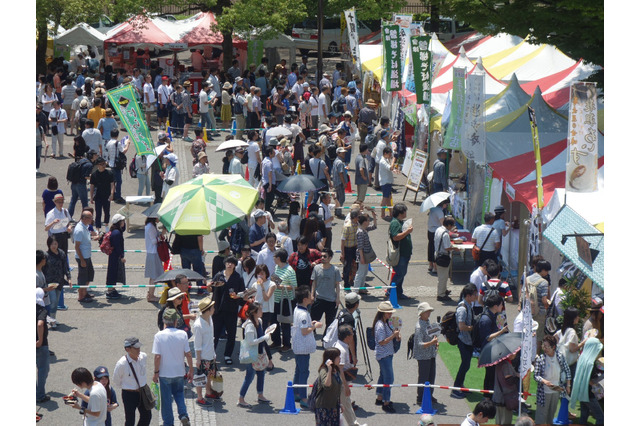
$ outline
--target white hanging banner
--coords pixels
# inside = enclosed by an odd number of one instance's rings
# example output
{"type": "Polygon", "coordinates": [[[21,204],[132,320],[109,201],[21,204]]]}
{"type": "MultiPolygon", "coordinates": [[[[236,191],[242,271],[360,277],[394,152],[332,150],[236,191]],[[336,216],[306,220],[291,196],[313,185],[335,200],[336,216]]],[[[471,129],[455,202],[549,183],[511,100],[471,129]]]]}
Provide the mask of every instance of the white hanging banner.
{"type": "Polygon", "coordinates": [[[581,192],[588,192],[597,191],[598,157],[598,139],[597,106],[596,102],[597,96],[595,83],[580,83],[571,84],[568,132],[568,161],[566,169],[566,191],[581,192]]]}
{"type": "Polygon", "coordinates": [[[360,74],[361,70],[361,61],[359,49],[358,30],[355,7],[344,11],[349,42],[349,46],[352,60],[354,65],[356,66],[357,73],[360,74]]]}
{"type": "Polygon", "coordinates": [[[486,164],[486,141],[484,97],[485,90],[484,85],[484,74],[470,74],[467,76],[466,87],[465,112],[463,121],[462,144],[462,150],[467,159],[473,160],[477,164],[482,166],[486,164]]]}

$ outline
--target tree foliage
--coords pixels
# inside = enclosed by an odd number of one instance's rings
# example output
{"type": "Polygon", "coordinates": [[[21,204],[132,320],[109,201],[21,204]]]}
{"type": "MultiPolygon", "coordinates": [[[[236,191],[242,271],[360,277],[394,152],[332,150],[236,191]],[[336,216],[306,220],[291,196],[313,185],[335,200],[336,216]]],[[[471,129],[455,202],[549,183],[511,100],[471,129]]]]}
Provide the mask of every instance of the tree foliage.
{"type": "MultiPolygon", "coordinates": [[[[604,2],[599,0],[448,0],[440,2],[440,11],[442,15],[454,16],[459,20],[467,22],[475,29],[484,34],[495,34],[503,32],[523,37],[530,35],[530,43],[546,43],[555,46],[569,56],[577,60],[581,58],[590,63],[602,66],[604,62],[604,2]]],[[[601,85],[603,81],[603,71],[593,78],[601,85]]]]}

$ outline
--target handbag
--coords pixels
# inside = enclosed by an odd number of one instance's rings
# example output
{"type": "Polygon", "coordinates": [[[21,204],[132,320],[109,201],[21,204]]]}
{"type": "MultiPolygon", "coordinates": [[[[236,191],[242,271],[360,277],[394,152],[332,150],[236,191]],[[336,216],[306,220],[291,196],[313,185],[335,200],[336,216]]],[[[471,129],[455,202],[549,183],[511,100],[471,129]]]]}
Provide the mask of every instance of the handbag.
{"type": "Polygon", "coordinates": [[[213,362],[213,368],[210,369],[208,377],[214,398],[220,398],[223,393],[223,383],[224,385],[222,374],[219,370],[216,362],[213,362]]]}
{"type": "Polygon", "coordinates": [[[555,291],[550,301],[550,305],[551,307],[547,312],[544,327],[544,331],[545,335],[554,335],[558,329],[558,323],[556,319],[558,313],[557,308],[555,303],[555,299],[557,295],[558,290],[555,291]]]}
{"type": "Polygon", "coordinates": [[[165,237],[159,237],[162,238],[158,241],[157,246],[157,252],[159,257],[162,262],[166,262],[169,261],[170,257],[170,245],[168,241],[163,238],[165,237]]]}
{"type": "Polygon", "coordinates": [[[252,364],[258,362],[258,345],[250,345],[247,341],[243,339],[240,345],[239,360],[241,364],[252,364]]]}
{"type": "Polygon", "coordinates": [[[283,297],[283,298],[280,303],[280,311],[276,318],[279,323],[284,324],[293,324],[293,319],[291,302],[292,301],[287,298],[288,308],[289,313],[288,315],[284,315],[283,310],[284,304],[284,295],[285,297],[284,291],[282,295],[283,297]]]}
{"type": "Polygon", "coordinates": [[[451,257],[447,254],[443,253],[439,253],[443,241],[444,233],[443,231],[438,249],[438,253],[435,259],[435,262],[438,266],[447,268],[448,267],[449,267],[451,261],[451,257]]]}
{"type": "Polygon", "coordinates": [[[156,398],[154,394],[151,390],[148,383],[141,387],[135,371],[130,361],[128,363],[132,371],[137,384],[138,384],[139,390],[141,397],[143,405],[147,410],[151,410],[156,407],[156,398]]]}
{"type": "Polygon", "coordinates": [[[480,260],[480,253],[484,247],[492,233],[494,229],[492,227],[484,242],[481,247],[478,247],[475,243],[472,249],[472,256],[474,260],[476,262],[480,260]]]}
{"type": "Polygon", "coordinates": [[[399,243],[397,248],[390,236],[387,243],[387,254],[386,261],[389,266],[394,267],[399,263],[399,259],[400,255],[399,250],[399,243]]]}
{"type": "Polygon", "coordinates": [[[373,250],[369,252],[364,252],[363,250],[364,256],[364,261],[367,265],[373,262],[377,259],[376,253],[373,250]]]}
{"type": "Polygon", "coordinates": [[[269,363],[268,357],[266,353],[267,352],[263,352],[258,354],[258,359],[257,361],[252,363],[252,366],[255,371],[262,371],[266,369],[269,363]]]}

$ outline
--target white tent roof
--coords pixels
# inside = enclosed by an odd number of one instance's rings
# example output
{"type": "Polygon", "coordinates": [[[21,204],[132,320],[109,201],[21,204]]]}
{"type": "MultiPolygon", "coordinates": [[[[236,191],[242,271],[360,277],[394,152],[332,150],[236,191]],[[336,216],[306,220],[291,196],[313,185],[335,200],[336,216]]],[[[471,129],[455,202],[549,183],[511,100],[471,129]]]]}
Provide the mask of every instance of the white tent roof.
{"type": "Polygon", "coordinates": [[[72,46],[77,45],[82,45],[101,46],[106,38],[106,35],[101,33],[86,23],[80,23],[55,37],[54,42],[55,44],[72,46]]]}
{"type": "Polygon", "coordinates": [[[609,206],[601,201],[604,193],[604,167],[601,167],[598,172],[598,191],[587,193],[582,193],[567,191],[563,188],[556,188],[551,199],[547,203],[542,211],[543,220],[548,224],[555,217],[565,203],[565,195],[566,197],[566,203],[592,225],[596,225],[605,221],[605,213],[609,206]]]}
{"type": "Polygon", "coordinates": [[[467,57],[473,60],[479,57],[483,57],[494,53],[499,52],[517,45],[524,40],[520,37],[504,33],[497,34],[499,35],[489,37],[484,41],[466,52],[467,57]]]}

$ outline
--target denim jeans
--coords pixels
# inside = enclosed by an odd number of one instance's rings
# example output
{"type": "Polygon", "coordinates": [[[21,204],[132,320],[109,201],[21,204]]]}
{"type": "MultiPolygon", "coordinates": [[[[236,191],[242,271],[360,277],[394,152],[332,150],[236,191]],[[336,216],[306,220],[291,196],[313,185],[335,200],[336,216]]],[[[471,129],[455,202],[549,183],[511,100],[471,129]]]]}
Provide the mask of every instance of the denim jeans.
{"type": "Polygon", "coordinates": [[[172,407],[172,401],[175,400],[178,409],[178,413],[180,418],[187,416],[187,410],[184,397],[184,376],[170,378],[160,377],[159,382],[161,398],[161,413],[164,426],[174,426],[174,419],[172,407]]]}
{"type": "Polygon", "coordinates": [[[397,290],[397,295],[399,296],[403,294],[403,284],[404,278],[407,272],[410,257],[400,256],[398,264],[394,267],[395,275],[394,280],[396,284],[397,290]]]}
{"type": "Polygon", "coordinates": [[[201,111],[200,116],[200,123],[203,129],[203,130],[207,130],[209,131],[213,129],[214,128],[211,122],[211,118],[209,112],[208,114],[208,111],[203,113],[201,111]]]}
{"type": "Polygon", "coordinates": [[[42,145],[36,147],[36,169],[39,169],[41,160],[41,157],[42,145]]]}
{"type": "Polygon", "coordinates": [[[50,292],[49,293],[50,300],[49,311],[49,315],[54,319],[56,318],[56,314],[58,309],[59,298],[62,290],[62,287],[60,287],[50,292]]]}
{"type": "Polygon", "coordinates": [[[115,185],[114,200],[116,200],[122,198],[121,196],[122,178],[122,170],[116,169],[118,168],[113,167],[111,170],[113,174],[114,178],[115,185]]]}
{"type": "Polygon", "coordinates": [[[257,392],[260,396],[263,392],[264,386],[265,371],[256,371],[252,366],[252,364],[247,364],[246,374],[240,391],[240,395],[243,399],[245,397],[249,387],[251,384],[255,376],[257,375],[257,392]]]}
{"type": "Polygon", "coordinates": [[[182,268],[187,269],[192,269],[203,276],[205,276],[206,271],[202,259],[202,255],[199,249],[188,249],[182,248],[180,253],[181,259],[181,264],[182,268]]]}
{"type": "MultiPolygon", "coordinates": [[[[310,354],[295,354],[295,371],[294,375],[293,384],[306,384],[310,373],[309,370],[310,354]]],[[[307,387],[303,388],[294,388],[294,394],[297,394],[300,399],[307,399],[307,387]]]]}
{"type": "Polygon", "coordinates": [[[138,191],[136,195],[141,196],[143,192],[144,189],[145,191],[145,195],[149,196],[150,192],[150,179],[147,171],[146,173],[138,173],[136,174],[138,181],[138,191]]]}
{"type": "MultiPolygon", "coordinates": [[[[393,354],[382,359],[378,360],[380,371],[379,378],[377,384],[393,384],[394,380],[393,365],[392,367],[393,358],[393,354]]],[[[382,402],[390,402],[391,388],[385,388],[376,388],[376,395],[382,395],[382,402]]]]}
{"type": "Polygon", "coordinates": [[[68,209],[70,216],[73,217],[76,203],[79,198],[83,209],[88,206],[88,196],[86,182],[79,183],[71,184],[71,188],[72,194],[68,209]]]}
{"type": "Polygon", "coordinates": [[[36,349],[36,359],[37,373],[36,396],[36,400],[43,399],[46,395],[45,390],[45,386],[49,371],[50,365],[49,350],[48,346],[42,346],[36,349]]]}
{"type": "Polygon", "coordinates": [[[458,370],[454,383],[453,387],[463,387],[466,374],[470,367],[471,360],[473,352],[473,348],[472,345],[467,345],[460,341],[458,341],[458,348],[460,353],[461,359],[461,363],[458,370]]]}

